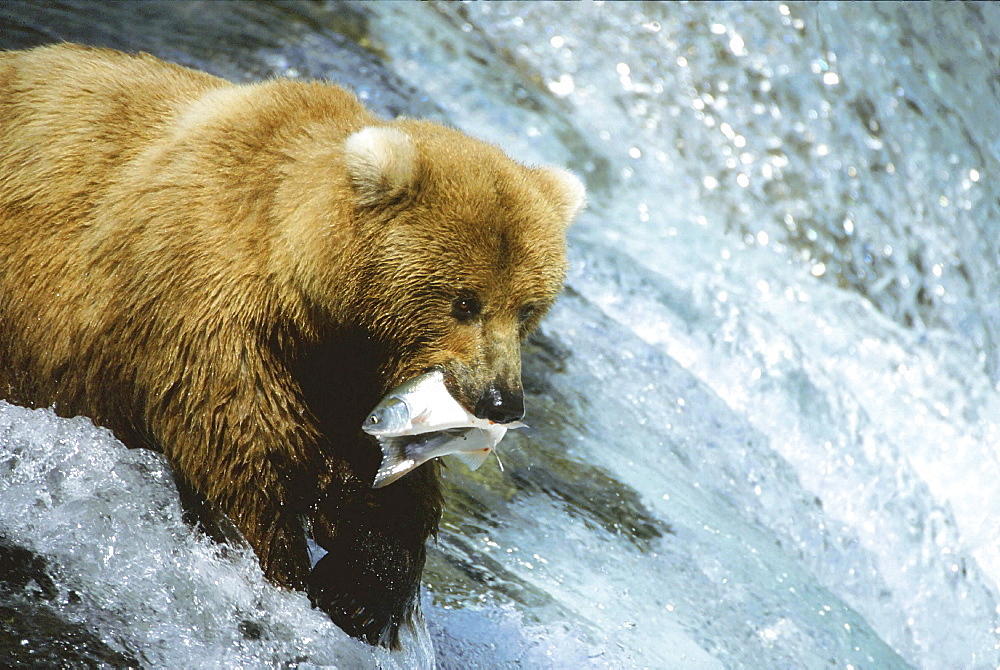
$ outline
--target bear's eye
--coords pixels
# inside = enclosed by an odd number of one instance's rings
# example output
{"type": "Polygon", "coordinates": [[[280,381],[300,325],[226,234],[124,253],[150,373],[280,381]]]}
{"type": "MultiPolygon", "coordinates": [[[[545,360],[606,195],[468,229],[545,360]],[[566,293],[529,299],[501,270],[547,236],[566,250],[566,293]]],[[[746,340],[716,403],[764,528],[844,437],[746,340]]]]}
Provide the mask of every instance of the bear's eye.
{"type": "Polygon", "coordinates": [[[482,305],[479,299],[475,296],[471,294],[461,294],[452,302],[452,314],[454,318],[461,322],[469,322],[477,318],[480,314],[482,310],[482,305]]]}

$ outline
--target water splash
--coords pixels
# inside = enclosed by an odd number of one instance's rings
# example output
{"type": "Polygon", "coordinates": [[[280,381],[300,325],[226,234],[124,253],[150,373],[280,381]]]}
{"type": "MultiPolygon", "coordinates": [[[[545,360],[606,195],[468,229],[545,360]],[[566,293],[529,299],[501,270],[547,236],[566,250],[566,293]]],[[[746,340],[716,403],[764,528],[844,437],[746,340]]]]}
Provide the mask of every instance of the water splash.
{"type": "MultiPolygon", "coordinates": [[[[428,621],[444,668],[487,662],[538,667],[822,667],[996,667],[1000,662],[997,406],[997,172],[995,67],[1000,10],[988,5],[594,3],[410,4],[265,4],[213,7],[206,32],[243,27],[240,41],[212,40],[156,2],[141,5],[145,20],[170,30],[135,30],[105,6],[116,39],[240,78],[271,74],[330,76],[354,83],[378,110],[439,118],[502,145],[525,161],[567,163],[587,178],[591,207],[571,233],[569,290],[525,351],[531,432],[503,441],[505,470],[447,471],[448,511],[428,565],[428,621]],[[293,37],[268,34],[286,21],[293,37]]],[[[344,637],[299,597],[266,586],[249,556],[202,542],[181,522],[169,475],[158,457],[125,450],[85,422],[3,408],[2,531],[47,560],[52,582],[17,586],[60,619],[93,633],[86,649],[156,662],[214,659],[254,666],[300,662],[382,665],[430,662],[425,646],[404,660],[380,656],[344,637]],[[170,604],[177,612],[153,616],[145,603],[170,604]]]]}

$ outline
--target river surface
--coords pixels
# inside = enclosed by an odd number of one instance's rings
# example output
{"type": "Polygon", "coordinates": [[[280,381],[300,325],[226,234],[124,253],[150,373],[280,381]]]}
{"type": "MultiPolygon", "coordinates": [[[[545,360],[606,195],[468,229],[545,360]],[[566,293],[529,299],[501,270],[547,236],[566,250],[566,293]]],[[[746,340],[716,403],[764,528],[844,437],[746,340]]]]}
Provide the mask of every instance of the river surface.
{"type": "Polygon", "coordinates": [[[243,82],[275,75],[330,79],[350,87],[382,115],[429,116],[501,145],[520,161],[564,164],[586,180],[590,206],[571,231],[567,291],[524,350],[529,429],[508,434],[494,460],[473,474],[457,463],[446,469],[447,511],[425,575],[426,628],[411,633],[405,653],[376,651],[345,637],[301,595],[270,587],[246,552],[210,543],[185,525],[170,470],[156,453],[128,450],[91,422],[0,404],[0,655],[27,666],[310,667],[697,668],[1000,668],[1000,141],[1000,5],[968,3],[498,3],[6,3],[0,6],[0,47],[14,48],[63,39],[151,53],[243,82]]]}

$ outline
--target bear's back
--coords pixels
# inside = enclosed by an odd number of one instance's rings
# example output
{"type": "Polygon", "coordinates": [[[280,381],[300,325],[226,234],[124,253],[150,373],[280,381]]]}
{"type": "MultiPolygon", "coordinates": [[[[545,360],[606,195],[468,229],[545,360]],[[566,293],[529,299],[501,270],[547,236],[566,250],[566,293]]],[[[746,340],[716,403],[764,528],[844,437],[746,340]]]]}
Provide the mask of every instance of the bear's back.
{"type": "Polygon", "coordinates": [[[231,85],[224,80],[157,60],[145,54],[132,56],[109,50],[73,45],[61,45],[0,54],[0,164],[3,176],[0,183],[10,188],[33,178],[68,178],[75,175],[77,184],[87,180],[93,185],[97,171],[128,160],[131,149],[149,141],[169,123],[178,110],[210,89],[231,85]]]}

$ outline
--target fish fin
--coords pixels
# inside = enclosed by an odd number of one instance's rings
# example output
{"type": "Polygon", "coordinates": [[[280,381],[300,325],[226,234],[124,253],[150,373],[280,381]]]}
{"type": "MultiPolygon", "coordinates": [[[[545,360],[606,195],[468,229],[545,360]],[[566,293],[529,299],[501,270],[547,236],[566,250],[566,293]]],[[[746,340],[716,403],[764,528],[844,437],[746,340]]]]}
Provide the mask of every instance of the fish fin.
{"type": "Polygon", "coordinates": [[[422,463],[407,456],[404,440],[392,438],[385,439],[379,438],[379,444],[383,453],[383,460],[376,474],[372,487],[381,488],[394,482],[415,468],[422,463]]]}
{"type": "Polygon", "coordinates": [[[492,448],[484,448],[476,451],[457,451],[452,454],[464,463],[471,470],[477,470],[484,462],[492,450],[492,448]]]}
{"type": "Polygon", "coordinates": [[[372,487],[374,489],[385,487],[393,483],[414,469],[417,466],[411,461],[408,467],[393,469],[381,468],[376,474],[372,487]]]}
{"type": "Polygon", "coordinates": [[[511,429],[528,428],[528,425],[520,421],[511,421],[513,422],[502,424],[498,424],[509,430],[511,429]]]}

